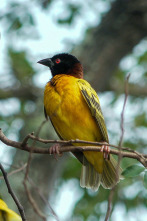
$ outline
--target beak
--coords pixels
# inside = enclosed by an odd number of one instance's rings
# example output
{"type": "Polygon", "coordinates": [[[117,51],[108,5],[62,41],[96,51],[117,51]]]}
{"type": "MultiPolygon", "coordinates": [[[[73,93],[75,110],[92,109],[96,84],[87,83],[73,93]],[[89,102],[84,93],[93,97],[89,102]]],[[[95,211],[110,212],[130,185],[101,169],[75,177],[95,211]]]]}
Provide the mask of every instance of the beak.
{"type": "Polygon", "coordinates": [[[37,62],[38,63],[46,66],[50,68],[54,66],[54,64],[50,58],[46,58],[48,59],[44,59],[37,62]]]}

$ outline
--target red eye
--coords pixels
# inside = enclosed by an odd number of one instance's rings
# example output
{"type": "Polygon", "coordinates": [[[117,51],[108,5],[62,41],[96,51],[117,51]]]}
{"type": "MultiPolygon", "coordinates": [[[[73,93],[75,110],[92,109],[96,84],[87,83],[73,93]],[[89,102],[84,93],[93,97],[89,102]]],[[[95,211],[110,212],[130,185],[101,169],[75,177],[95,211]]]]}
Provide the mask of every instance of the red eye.
{"type": "Polygon", "coordinates": [[[58,65],[61,61],[59,58],[55,60],[55,61],[58,65]]]}

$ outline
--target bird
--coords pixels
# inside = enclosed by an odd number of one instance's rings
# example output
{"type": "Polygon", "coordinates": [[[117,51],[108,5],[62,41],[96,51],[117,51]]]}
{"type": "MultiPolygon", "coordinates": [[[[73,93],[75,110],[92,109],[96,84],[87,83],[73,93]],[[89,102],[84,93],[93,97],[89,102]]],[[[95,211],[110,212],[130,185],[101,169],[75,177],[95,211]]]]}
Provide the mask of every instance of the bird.
{"type": "Polygon", "coordinates": [[[22,221],[21,217],[16,213],[12,210],[8,208],[7,204],[1,199],[0,200],[0,221],[22,221]]]}
{"type": "MultiPolygon", "coordinates": [[[[110,189],[116,185],[119,182],[121,173],[121,169],[118,165],[116,160],[110,155],[110,149],[107,145],[109,141],[108,135],[105,122],[97,93],[87,81],[83,79],[84,74],[83,71],[83,67],[80,61],[75,56],[68,53],[59,53],[50,58],[46,58],[38,61],[38,63],[46,66],[51,70],[52,78],[46,84],[44,92],[44,113],[46,118],[50,120],[59,138],[63,140],[73,140],[77,139],[81,140],[97,142],[102,142],[103,144],[100,152],[96,151],[81,151],[73,153],[77,159],[81,162],[82,166],[80,181],[80,187],[87,188],[97,191],[101,183],[101,185],[106,189],[110,189]]],[[[50,148],[50,153],[55,154],[59,154],[59,145],[56,144],[50,148]]],[[[89,144],[79,144],[81,145],[87,145],[89,144]]],[[[72,144],[75,145],[80,145],[78,144],[72,144]]]]}

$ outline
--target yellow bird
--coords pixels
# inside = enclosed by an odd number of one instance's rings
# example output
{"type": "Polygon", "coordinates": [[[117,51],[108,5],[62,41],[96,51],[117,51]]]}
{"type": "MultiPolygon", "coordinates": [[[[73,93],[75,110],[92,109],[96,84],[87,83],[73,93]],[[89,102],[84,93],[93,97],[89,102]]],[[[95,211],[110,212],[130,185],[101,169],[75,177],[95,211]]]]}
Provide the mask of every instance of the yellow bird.
{"type": "MultiPolygon", "coordinates": [[[[96,191],[101,183],[104,188],[112,188],[119,180],[121,168],[117,169],[117,163],[112,156],[109,155],[109,147],[105,144],[109,142],[107,131],[103,115],[101,109],[99,99],[97,94],[87,81],[83,79],[83,69],[81,63],[75,56],[65,53],[55,55],[51,58],[44,59],[37,62],[49,67],[51,71],[52,75],[51,79],[46,85],[44,93],[44,109],[46,118],[49,117],[59,137],[64,140],[78,139],[88,141],[98,141],[104,142],[101,152],[91,151],[86,151],[77,153],[73,153],[78,159],[82,164],[82,171],[81,175],[80,184],[83,187],[90,188],[96,191]]],[[[58,145],[51,148],[51,153],[58,153],[58,145]]]]}
{"type": "Polygon", "coordinates": [[[1,199],[0,200],[0,221],[22,221],[21,217],[16,213],[10,209],[8,207],[6,203],[1,199]]]}

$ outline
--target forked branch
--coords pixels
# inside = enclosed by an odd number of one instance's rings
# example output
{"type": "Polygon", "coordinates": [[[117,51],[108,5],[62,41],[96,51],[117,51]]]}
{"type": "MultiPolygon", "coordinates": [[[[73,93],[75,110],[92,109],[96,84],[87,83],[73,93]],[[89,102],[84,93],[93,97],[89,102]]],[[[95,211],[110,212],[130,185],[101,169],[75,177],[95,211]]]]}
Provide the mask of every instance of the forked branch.
{"type": "MultiPolygon", "coordinates": [[[[62,148],[61,146],[59,150],[62,154],[64,152],[87,151],[100,151],[103,144],[102,142],[93,142],[81,140],[72,140],[68,141],[56,140],[45,140],[41,138],[36,137],[32,134],[27,135],[23,141],[21,142],[14,141],[7,138],[4,134],[0,128],[0,140],[5,144],[8,146],[9,146],[22,150],[33,153],[44,154],[49,154],[49,147],[46,148],[33,146],[28,145],[28,141],[29,139],[38,141],[38,142],[46,144],[53,143],[57,143],[62,144],[62,148]],[[79,146],[74,146],[71,144],[76,144],[79,146]],[[85,146],[81,146],[80,144],[85,144],[85,146]]],[[[107,145],[116,148],[114,149],[110,149],[110,154],[119,155],[120,153],[122,158],[126,157],[135,159],[139,161],[144,167],[147,167],[147,154],[143,154],[129,148],[125,147],[121,147],[121,152],[119,151],[120,147],[115,145],[109,144],[107,145]]]]}

